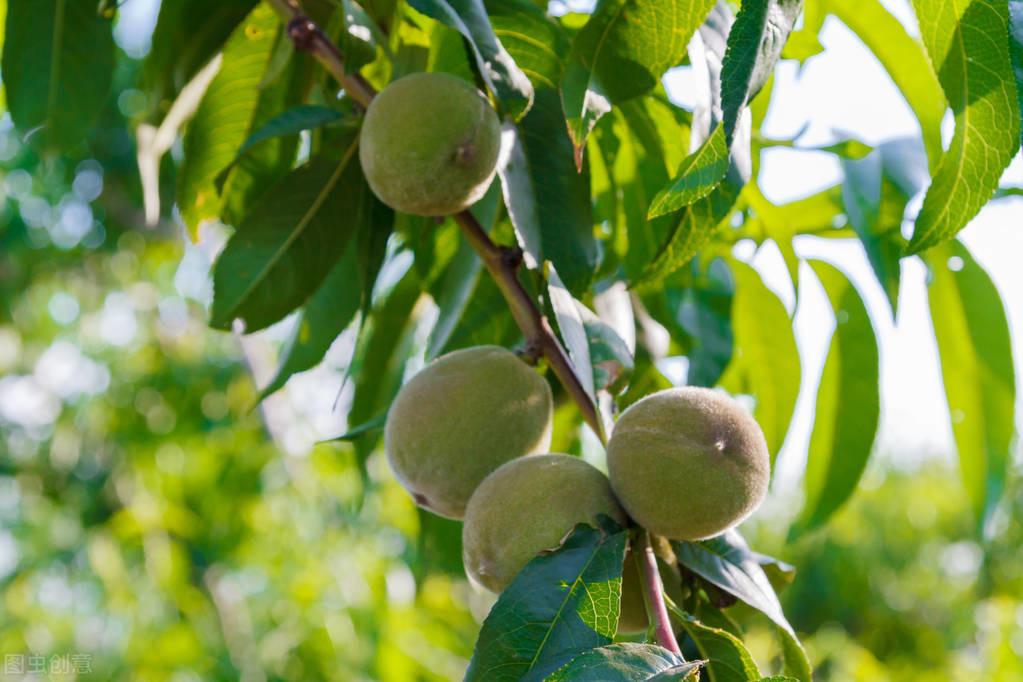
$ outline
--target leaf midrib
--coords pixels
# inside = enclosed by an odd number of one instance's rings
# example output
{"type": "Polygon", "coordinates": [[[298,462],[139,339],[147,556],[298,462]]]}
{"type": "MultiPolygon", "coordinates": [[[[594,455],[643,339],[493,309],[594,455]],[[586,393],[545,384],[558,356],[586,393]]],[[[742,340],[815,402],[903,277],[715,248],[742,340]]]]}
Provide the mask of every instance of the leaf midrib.
{"type": "Polygon", "coordinates": [[[327,197],[339,180],[342,173],[349,163],[358,144],[357,138],[346,151],[334,172],[297,224],[293,231],[256,275],[224,316],[228,321],[232,320],[235,311],[247,300],[252,293],[264,280],[267,275],[277,264],[298,238],[302,235],[325,201],[327,197]]]}
{"type": "Polygon", "coordinates": [[[58,89],[57,85],[60,77],[60,55],[63,39],[63,29],[66,0],[56,0],[51,49],[51,58],[46,111],[45,127],[51,129],[53,124],[52,117],[55,108],[58,89]]]}

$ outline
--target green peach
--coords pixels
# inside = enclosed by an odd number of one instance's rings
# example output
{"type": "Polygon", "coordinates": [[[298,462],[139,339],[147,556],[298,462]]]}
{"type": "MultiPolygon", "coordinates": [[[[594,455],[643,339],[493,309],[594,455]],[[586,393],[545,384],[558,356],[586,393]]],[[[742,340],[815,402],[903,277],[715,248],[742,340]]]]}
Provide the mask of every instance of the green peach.
{"type": "Polygon", "coordinates": [[[609,477],[618,499],[632,518],[653,533],[677,540],[699,540],[717,535],[741,522],[759,506],[766,493],[770,477],[770,460],[764,436],[756,421],[736,402],[721,392],[703,388],[688,387],[666,390],[647,396],[628,408],[617,422],[608,446],[609,477]]]}
{"type": "Polygon", "coordinates": [[[459,212],[479,200],[487,190],[495,175],[501,136],[500,123],[492,106],[472,84],[453,76],[441,73],[417,73],[395,80],[373,99],[367,110],[361,132],[359,154],[364,174],[372,190],[382,202],[399,211],[416,215],[437,216],[459,212]]]}
{"type": "Polygon", "coordinates": [[[430,363],[401,388],[389,410],[384,430],[385,448],[391,466],[397,478],[422,507],[449,518],[461,519],[470,496],[483,479],[502,464],[514,458],[546,451],[550,444],[553,415],[552,393],[549,386],[542,376],[508,350],[495,346],[482,346],[451,352],[430,363]]]}

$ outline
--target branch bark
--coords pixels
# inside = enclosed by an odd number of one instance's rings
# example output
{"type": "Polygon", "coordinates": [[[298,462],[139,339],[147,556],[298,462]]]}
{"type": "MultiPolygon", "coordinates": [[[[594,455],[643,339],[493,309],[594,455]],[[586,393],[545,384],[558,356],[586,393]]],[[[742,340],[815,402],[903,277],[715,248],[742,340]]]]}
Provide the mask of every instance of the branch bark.
{"type": "MultiPolygon", "coordinates": [[[[499,246],[493,242],[473,215],[467,210],[452,216],[464,235],[496,282],[528,344],[542,351],[552,370],[579,408],[584,420],[594,431],[602,442],[606,443],[606,434],[595,404],[576,376],[570,359],[547,320],[518,279],[518,270],[521,263],[521,255],[517,248],[499,246]]],[[[346,71],[342,54],[329,38],[303,11],[297,0],[267,0],[275,9],[286,18],[288,35],[298,49],[310,52],[338,81],[346,92],[363,106],[367,107],[376,93],[373,87],[357,73],[346,71]]]]}
{"type": "Polygon", "coordinates": [[[642,581],[644,597],[649,617],[652,622],[656,639],[661,646],[681,656],[681,651],[674,634],[665,602],[663,588],[655,554],[650,541],[649,531],[641,530],[634,551],[635,558],[639,563],[642,573],[642,581]]]}

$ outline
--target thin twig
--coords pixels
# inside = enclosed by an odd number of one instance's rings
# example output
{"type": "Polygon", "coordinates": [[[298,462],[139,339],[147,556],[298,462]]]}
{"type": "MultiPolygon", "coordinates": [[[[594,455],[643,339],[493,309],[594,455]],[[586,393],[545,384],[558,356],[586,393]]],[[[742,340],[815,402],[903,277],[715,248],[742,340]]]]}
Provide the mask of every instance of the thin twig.
{"type": "Polygon", "coordinates": [[[681,656],[681,651],[676,640],[664,599],[664,592],[656,557],[651,545],[648,531],[643,530],[639,532],[638,542],[634,543],[633,552],[642,570],[642,584],[648,615],[652,619],[656,640],[661,646],[681,656]]]}
{"type": "MultiPolygon", "coordinates": [[[[472,214],[466,210],[452,216],[497,284],[528,344],[542,351],[554,373],[578,406],[585,421],[595,432],[602,442],[606,442],[606,434],[595,404],[576,376],[570,359],[547,320],[518,279],[518,270],[521,263],[521,254],[516,258],[517,249],[495,244],[472,214]]],[[[304,13],[296,0],[268,0],[275,9],[287,19],[288,33],[297,48],[311,53],[338,81],[346,92],[365,107],[376,94],[374,88],[357,73],[346,71],[342,54],[317,25],[304,13]]]]}

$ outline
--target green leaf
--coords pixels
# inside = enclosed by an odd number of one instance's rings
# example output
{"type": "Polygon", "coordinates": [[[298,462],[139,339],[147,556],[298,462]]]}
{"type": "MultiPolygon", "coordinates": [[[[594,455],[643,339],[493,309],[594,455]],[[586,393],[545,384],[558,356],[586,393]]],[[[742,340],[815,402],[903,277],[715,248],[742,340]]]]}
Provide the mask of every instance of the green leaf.
{"type": "Polygon", "coordinates": [[[960,465],[961,475],[978,522],[982,525],[989,521],[1004,490],[1011,458],[1014,433],[1015,378],[1011,340],[1004,304],[992,280],[961,243],[952,242],[929,254],[928,263],[931,274],[928,295],[941,362],[942,373],[960,465]]]}
{"type": "Polygon", "coordinates": [[[658,645],[635,643],[619,643],[593,649],[581,654],[570,662],[542,680],[546,682],[665,682],[672,680],[683,680],[701,667],[701,662],[686,662],[684,658],[658,645]]]}
{"type": "Polygon", "coordinates": [[[90,0],[8,0],[5,36],[1,64],[7,106],[16,127],[23,132],[41,128],[36,134],[44,146],[67,150],[82,143],[106,103],[112,82],[114,67],[114,43],[112,35],[112,21],[99,15],[96,3],[90,0]]]}
{"type": "Polygon", "coordinates": [[[344,254],[321,285],[305,305],[281,354],[283,359],[276,374],[269,384],[260,392],[260,400],[282,388],[291,376],[316,366],[323,358],[336,338],[350,323],[359,309],[363,294],[362,284],[357,265],[357,245],[349,244],[344,254]]]}
{"type": "Polygon", "coordinates": [[[874,54],[888,73],[913,111],[920,124],[925,147],[932,166],[936,166],[942,155],[941,125],[947,106],[944,93],[922,44],[907,33],[901,22],[888,11],[879,0],[823,0],[827,10],[849,27],[874,54]]]}
{"type": "Polygon", "coordinates": [[[535,3],[528,0],[485,0],[494,33],[519,67],[528,77],[536,89],[545,88],[556,89],[561,80],[564,56],[568,53],[568,42],[560,26],[552,20],[535,3]]]}
{"type": "Polygon", "coordinates": [[[517,681],[529,676],[541,679],[585,651],[611,644],[616,632],[621,592],[621,578],[628,533],[606,519],[605,527],[599,530],[580,523],[557,552],[541,555],[531,560],[499,597],[483,625],[465,677],[466,681],[484,680],[488,682],[517,681]]]}
{"type": "Polygon", "coordinates": [[[759,682],[761,677],[760,672],[752,656],[747,650],[740,639],[725,630],[709,626],[672,604],[669,609],[696,645],[702,657],[707,660],[705,671],[710,682],[759,682]]]}
{"type": "Polygon", "coordinates": [[[727,144],[731,144],[742,110],[767,82],[781,54],[782,49],[802,9],[803,0],[747,0],[742,5],[728,36],[727,48],[721,70],[721,119],[725,131],[727,144]]]}
{"type": "Polygon", "coordinates": [[[475,57],[479,71],[499,101],[504,111],[517,120],[527,113],[533,102],[533,87],[529,79],[518,66],[495,35],[482,0],[409,0],[409,4],[418,11],[440,21],[458,31],[465,38],[475,57]]]}
{"type": "Polygon", "coordinates": [[[672,545],[680,565],[721,589],[731,594],[768,617],[778,626],[795,635],[784,615],[779,601],[755,553],[751,551],[743,537],[735,530],[730,530],[717,537],[700,542],[672,541],[672,545]]]}
{"type": "Polygon", "coordinates": [[[732,325],[735,336],[734,359],[728,373],[741,375],[734,390],[752,395],[755,399],[754,416],[764,432],[773,464],[783,444],[790,425],[799,391],[801,375],[800,359],[788,313],[780,300],[763,282],[759,274],[751,266],[732,260],[731,265],[736,282],[732,310],[732,325]]]}
{"type": "Polygon", "coordinates": [[[554,313],[560,336],[569,355],[574,373],[592,401],[596,404],[596,392],[588,338],[581,311],[582,307],[565,287],[556,270],[552,266],[547,275],[549,301],[554,313]]]}
{"type": "Polygon", "coordinates": [[[216,178],[231,162],[251,129],[257,113],[260,96],[259,86],[271,58],[279,24],[276,14],[268,4],[259,4],[235,30],[224,49],[223,60],[219,71],[207,90],[194,117],[188,126],[184,139],[185,156],[177,181],[177,201],[183,221],[194,238],[201,221],[219,215],[222,202],[216,186],[216,178]]]}
{"type": "Polygon", "coordinates": [[[386,411],[358,425],[351,428],[343,434],[331,439],[331,441],[340,442],[349,442],[354,441],[369,433],[382,430],[385,424],[387,415],[386,411]]]}
{"type": "MultiPolygon", "coordinates": [[[[586,166],[578,173],[572,162],[571,143],[566,132],[556,92],[552,90],[538,90],[532,111],[518,124],[517,134],[506,163],[498,170],[509,215],[532,267],[549,260],[553,263],[569,290],[580,297],[587,289],[597,266],[597,245],[594,236],[589,172],[586,166]]],[[[504,134],[509,135],[513,129],[506,125],[504,134]]]]}
{"type": "MultiPolygon", "coordinates": [[[[1010,53],[1016,84],[1018,105],[1023,116],[1023,0],[1009,0],[1010,22],[1010,53]]],[[[1023,142],[1023,124],[1021,124],[1021,142],[1023,142]]]]}
{"type": "Polygon", "coordinates": [[[161,3],[158,20],[152,36],[151,48],[142,67],[142,88],[151,96],[153,108],[162,106],[165,100],[173,100],[180,90],[222,47],[235,28],[249,13],[258,0],[221,0],[213,4],[206,0],[176,0],[161,3]]]}
{"type": "Polygon", "coordinates": [[[354,144],[343,160],[318,159],[288,175],[254,207],[225,248],[214,267],[214,297],[211,315],[211,326],[228,329],[235,318],[242,318],[248,333],[274,323],[305,302],[322,283],[363,223],[387,224],[392,213],[375,199],[364,180],[357,162],[352,162],[354,144]]]}
{"type": "Polygon", "coordinates": [[[854,492],[871,453],[879,421],[879,367],[878,346],[868,313],[856,289],[841,271],[823,261],[811,261],[812,265],[828,296],[835,314],[836,326],[822,373],[816,401],[814,428],[811,435],[805,478],[806,499],[803,512],[791,532],[794,536],[822,525],[854,492]]]}
{"type": "Polygon", "coordinates": [[[906,243],[901,234],[902,221],[906,206],[911,197],[903,192],[896,184],[886,177],[884,170],[884,158],[880,150],[857,161],[843,160],[842,165],[845,177],[842,188],[842,196],[849,221],[865,250],[876,278],[886,294],[893,317],[897,310],[901,273],[901,257],[906,243]]]}
{"type": "Polygon", "coordinates": [[[715,2],[711,0],[645,2],[640,0],[600,0],[589,20],[575,38],[561,84],[562,101],[570,133],[579,161],[587,138],[599,118],[610,111],[612,106],[650,91],[658,84],[664,72],[682,60],[688,42],[715,2]]]}
{"type": "Polygon", "coordinates": [[[719,125],[699,149],[683,161],[670,185],[659,192],[651,203],[647,217],[653,218],[673,212],[709,194],[720,182],[729,168],[729,152],[723,126],[719,125]]]}
{"type": "Polygon", "coordinates": [[[577,307],[580,313],[586,335],[590,362],[593,373],[593,384],[596,391],[606,390],[615,396],[628,386],[634,367],[634,360],[627,344],[609,323],[604,321],[584,305],[578,303],[577,307]]]}
{"type": "Polygon", "coordinates": [[[295,135],[303,131],[325,126],[339,121],[344,117],[341,112],[332,108],[316,105],[300,105],[276,114],[248,136],[237,152],[235,162],[251,149],[263,141],[274,138],[295,135]]]}
{"type": "Polygon", "coordinates": [[[938,166],[917,218],[909,248],[909,253],[917,253],[950,239],[962,229],[991,198],[998,185],[1002,173],[1011,161],[1020,144],[1021,115],[1009,55],[1008,41],[1002,38],[1008,31],[1008,4],[995,0],[972,0],[961,5],[940,0],[914,0],[913,4],[919,20],[924,43],[938,71],[940,81],[955,115],[955,133],[950,147],[938,166]]]}

